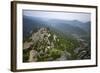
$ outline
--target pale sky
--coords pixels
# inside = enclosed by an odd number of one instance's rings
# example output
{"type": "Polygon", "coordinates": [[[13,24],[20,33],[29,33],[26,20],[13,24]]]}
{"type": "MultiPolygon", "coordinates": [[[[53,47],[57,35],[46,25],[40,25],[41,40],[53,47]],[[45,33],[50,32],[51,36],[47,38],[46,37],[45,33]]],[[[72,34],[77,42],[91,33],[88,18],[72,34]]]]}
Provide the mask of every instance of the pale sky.
{"type": "Polygon", "coordinates": [[[46,18],[56,19],[69,20],[77,20],[82,22],[86,22],[91,20],[91,14],[89,13],[83,13],[69,12],[55,12],[45,11],[41,11],[27,10],[23,10],[23,15],[34,17],[40,17],[45,19],[46,18]]]}

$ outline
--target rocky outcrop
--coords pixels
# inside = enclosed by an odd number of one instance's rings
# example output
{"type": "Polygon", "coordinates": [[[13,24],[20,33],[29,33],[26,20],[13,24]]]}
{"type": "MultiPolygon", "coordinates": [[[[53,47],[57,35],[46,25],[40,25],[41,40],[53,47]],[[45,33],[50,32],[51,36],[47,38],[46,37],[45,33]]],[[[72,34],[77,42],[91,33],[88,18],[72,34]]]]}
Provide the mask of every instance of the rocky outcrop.
{"type": "Polygon", "coordinates": [[[23,52],[24,57],[23,55],[24,62],[36,62],[40,61],[38,62],[43,61],[56,61],[69,60],[73,60],[86,59],[91,57],[87,55],[87,51],[88,47],[86,50],[85,46],[86,47],[88,46],[86,42],[85,44],[83,39],[79,39],[67,38],[69,37],[65,38],[51,31],[47,28],[40,28],[37,32],[33,33],[33,31],[30,37],[28,37],[28,38],[23,44],[23,50],[25,50],[25,52],[23,52]]]}

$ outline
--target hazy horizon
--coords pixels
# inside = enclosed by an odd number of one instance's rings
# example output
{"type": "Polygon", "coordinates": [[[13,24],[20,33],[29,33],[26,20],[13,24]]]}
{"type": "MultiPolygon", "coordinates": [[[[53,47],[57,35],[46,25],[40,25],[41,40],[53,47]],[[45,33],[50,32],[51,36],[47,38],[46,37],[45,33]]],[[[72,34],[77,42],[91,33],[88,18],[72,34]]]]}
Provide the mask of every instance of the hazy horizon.
{"type": "Polygon", "coordinates": [[[52,11],[54,12],[48,11],[41,11],[27,10],[23,10],[23,15],[29,16],[32,17],[37,17],[44,18],[55,19],[68,20],[77,20],[81,22],[86,22],[91,21],[91,14],[89,13],[81,13],[77,12],[79,13],[73,12],[56,12],[52,11]]]}

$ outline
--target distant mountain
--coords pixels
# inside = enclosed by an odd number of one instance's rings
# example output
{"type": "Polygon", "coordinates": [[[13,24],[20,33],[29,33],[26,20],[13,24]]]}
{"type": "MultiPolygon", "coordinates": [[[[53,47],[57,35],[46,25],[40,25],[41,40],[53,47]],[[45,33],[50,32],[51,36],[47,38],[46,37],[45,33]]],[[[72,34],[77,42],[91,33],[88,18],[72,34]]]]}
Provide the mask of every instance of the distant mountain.
{"type": "Polygon", "coordinates": [[[56,32],[63,33],[66,35],[71,34],[75,34],[79,36],[82,35],[86,35],[90,33],[90,22],[88,22],[84,23],[77,20],[66,20],[54,19],[44,18],[46,19],[38,17],[33,17],[25,16],[24,14],[23,19],[23,33],[24,37],[25,37],[29,36],[31,32],[37,32],[37,30],[43,27],[45,27],[51,29],[51,30],[56,32]]]}
{"type": "Polygon", "coordinates": [[[87,34],[88,31],[86,30],[89,28],[85,28],[81,27],[87,25],[80,22],[71,21],[59,20],[51,20],[48,22],[52,23],[50,25],[55,28],[61,31],[66,34],[68,33],[73,34],[82,35],[83,34],[87,34]]]}
{"type": "Polygon", "coordinates": [[[71,26],[80,28],[85,31],[88,32],[90,31],[91,24],[90,21],[84,23],[77,20],[61,20],[55,19],[51,19],[51,22],[59,23],[64,24],[68,24],[65,26],[70,25],[71,26]]]}

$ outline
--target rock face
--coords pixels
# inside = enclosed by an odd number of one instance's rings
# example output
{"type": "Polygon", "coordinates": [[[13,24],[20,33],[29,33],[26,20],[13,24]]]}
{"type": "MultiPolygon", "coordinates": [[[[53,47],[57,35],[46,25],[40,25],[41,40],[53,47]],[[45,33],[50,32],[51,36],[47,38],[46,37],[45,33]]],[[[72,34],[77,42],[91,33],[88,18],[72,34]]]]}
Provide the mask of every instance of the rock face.
{"type": "MultiPolygon", "coordinates": [[[[33,31],[31,35],[29,35],[31,36],[27,38],[27,40],[23,42],[23,62],[31,62],[46,61],[55,61],[70,60],[74,60],[81,59],[81,57],[79,57],[81,53],[79,55],[78,53],[81,48],[79,47],[81,46],[77,44],[79,44],[77,40],[75,40],[72,38],[67,38],[67,39],[59,35],[54,33],[55,32],[51,32],[48,28],[40,28],[37,32],[33,33],[33,31]]],[[[82,53],[84,55],[86,55],[84,49],[82,53]]]]}
{"type": "Polygon", "coordinates": [[[31,50],[29,56],[29,62],[33,62],[38,60],[35,58],[35,57],[37,53],[35,50],[31,50]]]}

